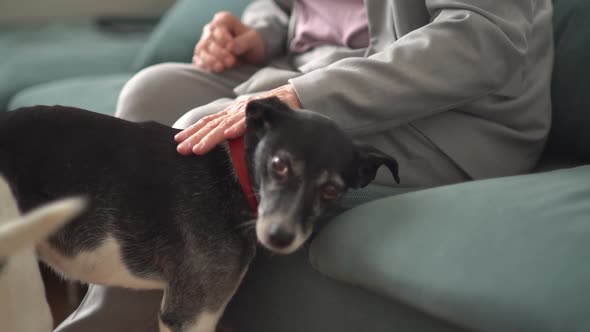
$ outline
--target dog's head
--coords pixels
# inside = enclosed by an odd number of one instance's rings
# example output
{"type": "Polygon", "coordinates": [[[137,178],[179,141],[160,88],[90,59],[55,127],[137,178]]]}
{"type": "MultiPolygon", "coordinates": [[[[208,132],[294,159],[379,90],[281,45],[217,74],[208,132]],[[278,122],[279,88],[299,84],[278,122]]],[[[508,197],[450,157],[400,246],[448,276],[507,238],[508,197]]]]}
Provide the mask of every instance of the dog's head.
{"type": "Polygon", "coordinates": [[[380,166],[384,165],[388,167],[396,181],[399,182],[397,161],[372,146],[356,144],[331,120],[324,116],[305,110],[293,110],[276,98],[251,101],[246,110],[247,132],[245,137],[247,149],[252,157],[253,173],[260,198],[256,231],[258,239],[266,248],[278,253],[290,253],[298,249],[310,235],[315,221],[350,188],[361,188],[373,181],[380,166]]]}

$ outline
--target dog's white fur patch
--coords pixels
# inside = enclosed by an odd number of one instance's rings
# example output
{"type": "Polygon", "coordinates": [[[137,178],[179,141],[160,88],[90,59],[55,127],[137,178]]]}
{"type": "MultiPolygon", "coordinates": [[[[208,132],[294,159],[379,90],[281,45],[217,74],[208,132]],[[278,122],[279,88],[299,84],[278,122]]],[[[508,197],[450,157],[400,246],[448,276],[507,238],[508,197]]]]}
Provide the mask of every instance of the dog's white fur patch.
{"type": "Polygon", "coordinates": [[[69,279],[78,280],[87,283],[136,289],[163,289],[165,285],[162,281],[144,279],[132,275],[123,262],[119,243],[112,237],[107,237],[98,248],[88,251],[84,251],[73,257],[66,257],[62,255],[46,241],[38,245],[37,248],[40,258],[57,272],[62,274],[69,279]]]}
{"type": "Polygon", "coordinates": [[[216,330],[217,324],[222,314],[222,310],[215,312],[211,312],[205,311],[201,313],[197,319],[196,324],[187,330],[187,332],[213,332],[216,330]]]}
{"type": "Polygon", "coordinates": [[[162,323],[161,319],[158,319],[159,323],[159,332],[171,332],[171,330],[162,323]]]}
{"type": "Polygon", "coordinates": [[[320,186],[328,182],[332,182],[338,185],[343,187],[345,184],[344,180],[342,178],[339,174],[334,173],[330,173],[327,171],[323,171],[318,177],[316,180],[316,186],[320,186]]]}
{"type": "MultiPolygon", "coordinates": [[[[216,331],[216,327],[225,307],[224,305],[223,309],[216,312],[210,312],[206,311],[201,313],[195,322],[195,324],[183,330],[187,332],[212,332],[216,331]]],[[[159,332],[170,332],[172,331],[159,320],[159,332]]]]}

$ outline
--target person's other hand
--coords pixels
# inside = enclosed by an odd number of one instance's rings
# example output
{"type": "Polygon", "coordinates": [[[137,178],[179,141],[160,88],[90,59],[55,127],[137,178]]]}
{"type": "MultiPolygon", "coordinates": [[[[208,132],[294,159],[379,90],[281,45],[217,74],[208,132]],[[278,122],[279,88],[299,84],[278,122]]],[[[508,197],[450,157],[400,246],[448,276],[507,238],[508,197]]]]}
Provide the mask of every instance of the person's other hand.
{"type": "Polygon", "coordinates": [[[288,84],[262,94],[237,101],[221,112],[205,117],[176,135],[175,139],[178,144],[177,151],[183,155],[196,154],[205,154],[225,140],[232,139],[242,136],[246,129],[245,109],[249,101],[256,99],[261,99],[276,96],[293,109],[301,108],[300,102],[292,85],[288,84]]]}
{"type": "Polygon", "coordinates": [[[212,21],[205,26],[200,40],[195,47],[192,61],[194,65],[202,69],[215,72],[222,72],[227,69],[235,66],[241,62],[253,64],[260,64],[264,59],[265,48],[264,41],[260,33],[253,28],[242,23],[239,18],[228,12],[220,12],[215,15],[212,21]]]}

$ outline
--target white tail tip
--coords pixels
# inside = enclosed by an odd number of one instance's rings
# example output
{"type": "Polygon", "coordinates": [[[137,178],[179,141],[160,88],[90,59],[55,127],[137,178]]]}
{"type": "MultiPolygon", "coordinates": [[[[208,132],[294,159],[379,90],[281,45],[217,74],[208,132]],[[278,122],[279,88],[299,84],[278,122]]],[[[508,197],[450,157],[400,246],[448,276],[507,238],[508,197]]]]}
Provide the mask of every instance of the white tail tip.
{"type": "Polygon", "coordinates": [[[76,217],[86,208],[87,204],[86,200],[82,198],[69,198],[46,204],[18,218],[9,221],[0,225],[0,258],[4,258],[21,249],[33,246],[56,231],[66,223],[76,217]]]}

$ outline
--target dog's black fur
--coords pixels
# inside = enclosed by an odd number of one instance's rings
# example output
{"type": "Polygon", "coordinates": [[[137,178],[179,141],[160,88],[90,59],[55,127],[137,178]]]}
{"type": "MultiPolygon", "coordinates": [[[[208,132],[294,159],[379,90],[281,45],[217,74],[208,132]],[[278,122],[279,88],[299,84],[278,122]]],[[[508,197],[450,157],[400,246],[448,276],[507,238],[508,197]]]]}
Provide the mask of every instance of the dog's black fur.
{"type": "MultiPolygon", "coordinates": [[[[241,188],[236,179],[226,147],[220,145],[205,156],[183,156],[177,153],[173,137],[179,131],[153,122],[136,123],[73,108],[37,106],[0,114],[0,173],[7,178],[23,212],[58,198],[80,195],[88,197],[90,204],[86,213],[69,224],[49,240],[50,245],[62,255],[70,258],[82,253],[95,251],[108,236],[114,238],[120,246],[122,261],[135,277],[162,282],[166,292],[160,319],[173,331],[187,331],[196,325],[202,312],[222,309],[235,290],[255,251],[257,237],[252,228],[244,227],[253,217],[241,188]]],[[[380,165],[387,165],[397,180],[397,162],[372,147],[356,145],[328,119],[305,111],[292,111],[277,99],[250,102],[247,111],[246,160],[261,202],[259,220],[280,218],[282,209],[297,205],[293,217],[308,237],[311,225],[331,203],[318,193],[325,184],[307,185],[307,178],[317,179],[320,173],[337,175],[341,182],[328,184],[339,196],[349,188],[363,187],[373,180],[380,165]],[[274,156],[281,156],[290,168],[288,177],[276,178],[270,162],[274,156]],[[303,162],[303,170],[290,167],[303,162]],[[298,189],[302,196],[296,202],[298,189]]]]}

